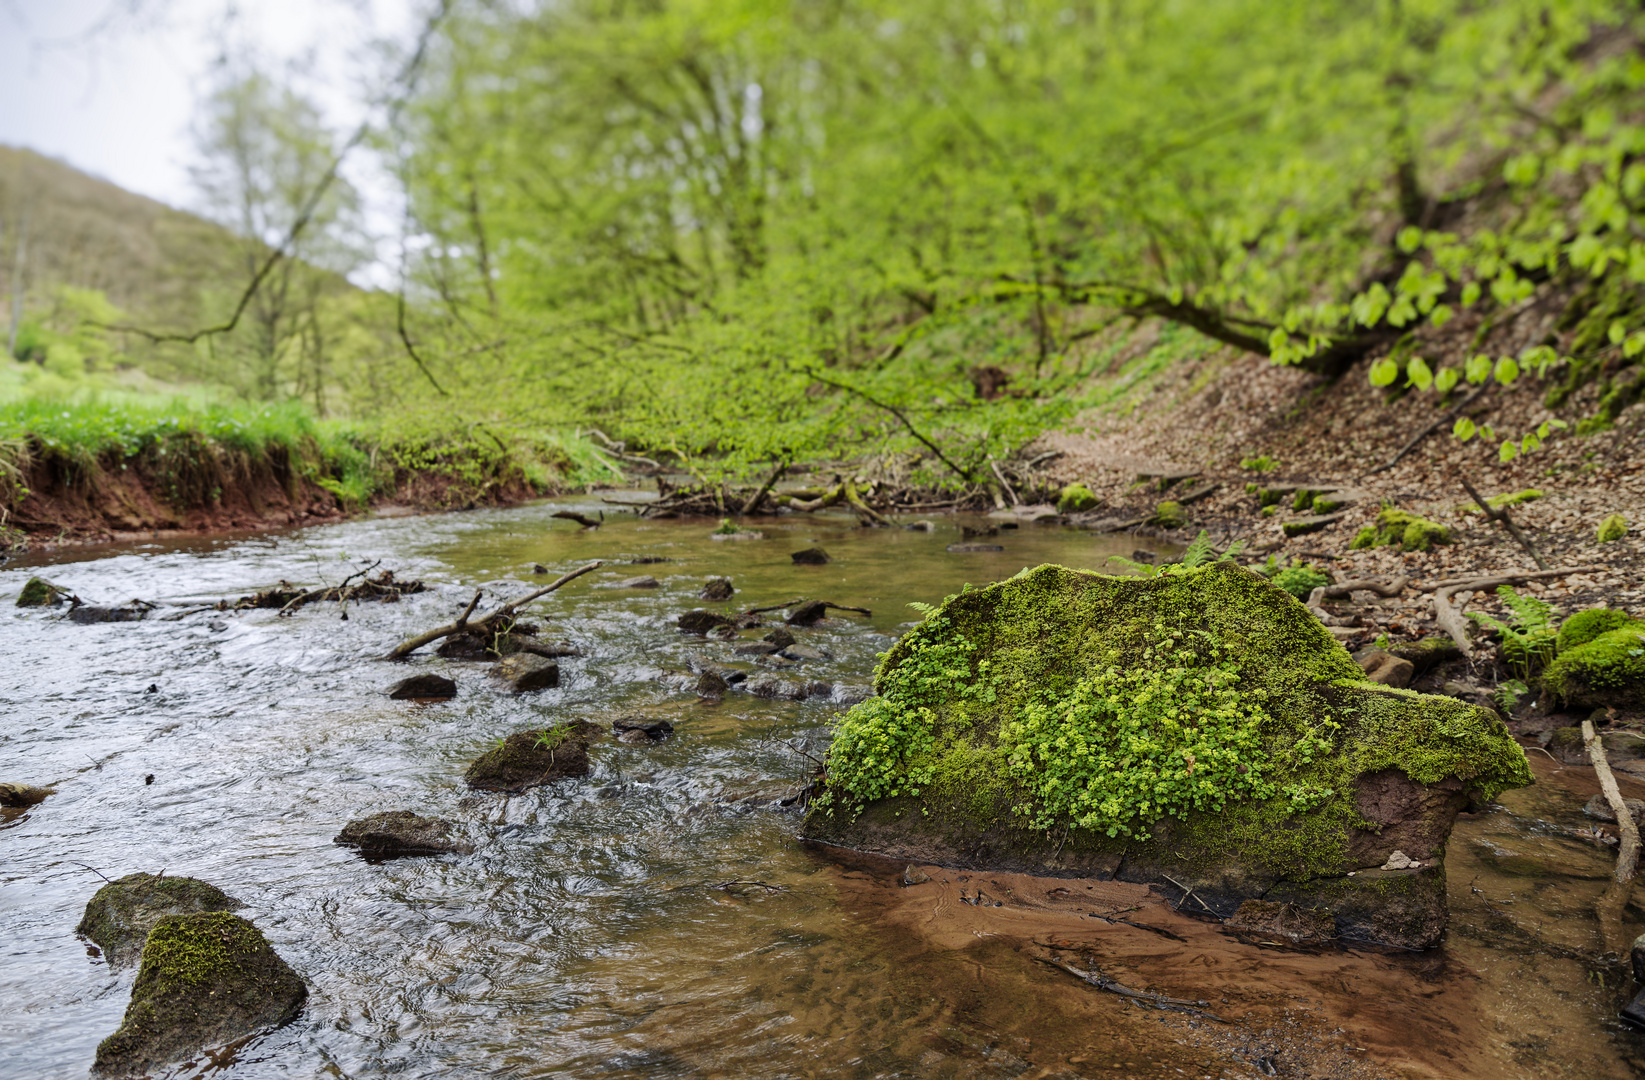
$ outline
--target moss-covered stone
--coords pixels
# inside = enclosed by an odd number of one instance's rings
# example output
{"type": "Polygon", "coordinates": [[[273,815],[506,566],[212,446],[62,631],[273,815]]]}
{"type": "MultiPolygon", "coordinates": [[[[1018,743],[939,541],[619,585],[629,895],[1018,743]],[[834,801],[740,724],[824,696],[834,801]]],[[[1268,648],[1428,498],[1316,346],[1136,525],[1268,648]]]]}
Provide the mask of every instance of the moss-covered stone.
{"type": "Polygon", "coordinates": [[[1431,669],[1441,664],[1461,659],[1461,650],[1448,635],[1433,635],[1413,641],[1391,644],[1386,651],[1397,657],[1413,663],[1413,678],[1419,678],[1431,669]]]}
{"type": "Polygon", "coordinates": [[[21,590],[16,601],[16,607],[30,607],[51,606],[62,602],[71,595],[68,591],[38,576],[31,576],[21,590]]]}
{"type": "Polygon", "coordinates": [[[205,1049],[221,1046],[295,1017],[306,996],[306,986],[250,922],[224,911],[163,918],[150,932],[142,952],[142,962],[121,1027],[98,1046],[93,1072],[111,1076],[143,1076],[169,1063],[181,1061],[205,1049]]]}
{"type": "Polygon", "coordinates": [[[1633,622],[1599,635],[1586,643],[1561,652],[1542,674],[1543,686],[1557,698],[1574,707],[1606,707],[1645,708],[1645,623],[1633,622]]]}
{"type": "Polygon", "coordinates": [[[163,919],[177,915],[229,911],[241,905],[216,887],[195,878],[133,873],[103,886],[91,897],[76,931],[99,945],[112,966],[119,967],[136,961],[143,948],[143,942],[153,927],[163,919]]]}
{"type": "Polygon", "coordinates": [[[472,789],[515,793],[553,780],[587,775],[591,768],[587,752],[590,739],[600,734],[599,728],[589,722],[580,721],[548,728],[519,732],[509,736],[472,763],[465,775],[465,782],[472,789]]]}
{"type": "Polygon", "coordinates": [[[1154,515],[1149,519],[1148,524],[1163,529],[1179,529],[1184,527],[1188,521],[1184,507],[1177,501],[1162,501],[1157,506],[1154,515]]]}
{"type": "Polygon", "coordinates": [[[1057,509],[1060,513],[1081,513],[1094,509],[1099,501],[1086,485],[1078,483],[1070,483],[1063,488],[1058,498],[1057,509]]]}
{"type": "Polygon", "coordinates": [[[1596,534],[1598,542],[1603,543],[1613,542],[1624,538],[1628,531],[1628,521],[1618,512],[1603,519],[1599,526],[1596,534]]]}
{"type": "Polygon", "coordinates": [[[1561,652],[1589,643],[1605,633],[1633,624],[1637,621],[1624,610],[1599,606],[1576,613],[1567,618],[1560,627],[1557,638],[1557,650],[1561,652]]]}
{"type": "Polygon", "coordinates": [[[1429,551],[1433,546],[1451,543],[1451,535],[1447,527],[1413,514],[1386,506],[1379,512],[1375,526],[1364,527],[1356,536],[1350,547],[1357,550],[1383,546],[1397,546],[1406,551],[1429,551]]]}
{"type": "Polygon", "coordinates": [[[1491,508],[1496,509],[1514,506],[1545,497],[1545,492],[1535,488],[1509,493],[1504,493],[1488,497],[1486,501],[1491,508]]]}
{"type": "Polygon", "coordinates": [[[1532,782],[1524,755],[1494,713],[1459,701],[1371,685],[1350,656],[1300,603],[1256,574],[1226,561],[1146,578],[1115,578],[1048,565],[948,600],[886,653],[877,676],[878,697],[853,708],[835,731],[824,798],[812,805],[803,830],[810,838],[912,861],[1057,875],[1091,875],[1191,888],[1210,909],[1228,916],[1249,898],[1331,908],[1343,934],[1417,947],[1432,944],[1444,922],[1443,851],[1454,816],[1467,802],[1532,782]],[[1419,861],[1438,886],[1399,885],[1415,897],[1390,918],[1379,876],[1349,873],[1381,868],[1396,849],[1419,861]],[[1110,692],[1141,678],[1147,698],[1110,692]]]}

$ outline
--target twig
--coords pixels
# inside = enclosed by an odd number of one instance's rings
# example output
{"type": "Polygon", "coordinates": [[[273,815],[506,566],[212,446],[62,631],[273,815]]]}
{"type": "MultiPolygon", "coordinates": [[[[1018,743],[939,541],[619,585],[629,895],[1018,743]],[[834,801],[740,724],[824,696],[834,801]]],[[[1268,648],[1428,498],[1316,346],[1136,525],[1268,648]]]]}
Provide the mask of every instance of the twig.
{"type": "Polygon", "coordinates": [[[1534,580],[1562,577],[1580,573],[1604,572],[1610,568],[1604,565],[1593,564],[1581,566],[1538,571],[1523,571],[1485,577],[1459,578],[1446,579],[1430,583],[1422,587],[1417,591],[1428,591],[1453,586],[1464,586],[1476,589],[1506,584],[1515,585],[1534,580]]]}
{"type": "Polygon", "coordinates": [[[571,511],[558,511],[551,514],[552,518],[574,521],[586,529],[595,529],[601,526],[602,522],[577,512],[571,511]]]}
{"type": "Polygon", "coordinates": [[[1038,961],[1063,970],[1095,988],[1134,1000],[1148,1003],[1160,1008],[1185,1012],[1206,1018],[1219,1023],[1229,1023],[1224,1019],[1203,1009],[1209,1002],[1176,999],[1153,993],[1133,990],[1108,978],[1099,971],[1090,973],[1082,972],[1074,967],[1049,958],[1035,957],[1038,961]]]}
{"type": "Polygon", "coordinates": [[[109,879],[99,871],[92,867],[83,863],[70,861],[72,865],[78,866],[95,874],[101,878],[106,882],[112,884],[111,878],[109,879]]]}
{"type": "Polygon", "coordinates": [[[731,880],[714,884],[710,887],[724,890],[728,890],[734,887],[755,887],[762,888],[770,892],[790,892],[789,886],[779,885],[773,885],[762,881],[752,880],[731,880]]]}
{"type": "Polygon", "coordinates": [[[1550,569],[1546,561],[1510,517],[1506,508],[1492,507],[1485,498],[1478,493],[1466,478],[1459,478],[1462,486],[1481,508],[1488,518],[1502,524],[1506,529],[1534,560],[1540,569],[1546,570],[1550,569]]]}
{"type": "MultiPolygon", "coordinates": [[[[311,601],[324,598],[326,594],[334,591],[333,587],[326,586],[319,589],[303,593],[295,597],[279,610],[276,616],[286,616],[311,601]]],[[[348,576],[340,585],[335,587],[340,599],[342,590],[348,587],[348,583],[356,577],[366,574],[380,564],[381,558],[363,570],[348,576]]]]}
{"type": "Polygon", "coordinates": [[[1218,491],[1223,486],[1219,483],[1212,483],[1201,490],[1180,496],[1176,500],[1179,505],[1186,506],[1208,497],[1218,491]]]}
{"type": "Polygon", "coordinates": [[[1010,498],[1013,505],[1017,505],[1022,502],[1006,478],[997,461],[990,454],[988,459],[991,470],[1010,498]]]}
{"type": "Polygon", "coordinates": [[[1571,574],[1600,571],[1606,568],[1601,566],[1583,566],[1471,579],[1451,579],[1435,583],[1433,600],[1436,622],[1455,642],[1465,658],[1472,658],[1472,647],[1467,635],[1467,629],[1459,611],[1450,602],[1451,595],[1463,591],[1480,591],[1505,585],[1519,585],[1531,580],[1566,576],[1571,574]]]}
{"type": "Polygon", "coordinates": [[[1426,438],[1445,424],[1450,423],[1487,390],[1491,383],[1488,381],[1479,387],[1452,410],[1434,421],[1414,436],[1386,463],[1361,475],[1358,479],[1362,480],[1368,477],[1387,470],[1393,467],[1426,438]]]}
{"type": "Polygon", "coordinates": [[[1204,910],[1214,915],[1217,913],[1196,895],[1193,889],[1183,885],[1168,875],[1162,875],[1165,879],[1184,891],[1184,895],[1177,905],[1176,910],[1180,910],[1182,906],[1190,897],[1196,900],[1204,910]]]}
{"type": "Polygon", "coordinates": [[[418,636],[403,641],[388,654],[386,659],[399,659],[421,647],[436,640],[462,633],[467,627],[468,619],[481,599],[482,591],[478,589],[470,602],[455,622],[418,636]]]}
{"type": "Polygon", "coordinates": [[[869,609],[836,604],[831,602],[825,602],[826,608],[830,609],[855,613],[871,617],[873,612],[869,609]]]}
{"type": "Polygon", "coordinates": [[[747,609],[742,613],[748,615],[767,613],[773,611],[783,610],[806,602],[804,598],[797,598],[784,603],[770,606],[757,607],[747,609]]]}
{"type": "Polygon", "coordinates": [[[975,482],[970,473],[953,463],[939,448],[917,429],[899,409],[876,399],[864,391],[852,386],[828,378],[811,369],[808,374],[819,382],[857,395],[871,404],[892,414],[914,438],[928,449],[947,467],[967,483],[975,482]]]}

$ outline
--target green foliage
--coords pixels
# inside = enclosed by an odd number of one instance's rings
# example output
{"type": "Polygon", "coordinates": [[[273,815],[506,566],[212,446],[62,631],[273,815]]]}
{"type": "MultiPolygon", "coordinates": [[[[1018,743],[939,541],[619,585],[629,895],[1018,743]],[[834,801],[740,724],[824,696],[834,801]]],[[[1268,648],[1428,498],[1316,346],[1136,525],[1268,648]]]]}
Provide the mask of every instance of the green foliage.
{"type": "Polygon", "coordinates": [[[1089,488],[1080,483],[1071,483],[1063,488],[1058,498],[1057,509],[1059,513],[1080,513],[1088,511],[1096,507],[1099,501],[1089,488]]]}
{"type": "Polygon", "coordinates": [[[1314,567],[1305,564],[1286,568],[1276,573],[1271,578],[1275,585],[1301,600],[1306,600],[1314,589],[1328,585],[1330,581],[1328,576],[1314,567]]]}
{"type": "Polygon", "coordinates": [[[1509,621],[1505,622],[1485,613],[1468,612],[1468,617],[1499,634],[1501,639],[1500,653],[1511,669],[1522,678],[1529,679],[1549,663],[1555,655],[1558,630],[1555,624],[1553,606],[1532,596],[1521,596],[1510,586],[1501,586],[1496,592],[1510,612],[1509,621]]]}
{"type": "Polygon", "coordinates": [[[1619,513],[1607,516],[1600,524],[1596,533],[1597,541],[1601,543],[1613,542],[1624,538],[1627,534],[1629,526],[1625,517],[1619,513]]]}
{"type": "Polygon", "coordinates": [[[1240,463],[1240,469],[1261,473],[1272,472],[1278,468],[1279,462],[1270,456],[1264,455],[1263,456],[1243,458],[1240,463]]]}
{"type": "Polygon", "coordinates": [[[1534,488],[1511,493],[1505,493],[1487,497],[1487,503],[1494,509],[1514,506],[1545,497],[1545,492],[1534,488]]]}
{"type": "Polygon", "coordinates": [[[1179,529],[1185,526],[1187,522],[1187,516],[1183,507],[1179,502],[1168,500],[1159,503],[1154,513],[1148,520],[1148,524],[1163,529],[1179,529]]]}
{"type": "Polygon", "coordinates": [[[1575,613],[1564,621],[1559,630],[1557,640],[1557,651],[1561,653],[1589,642],[1603,634],[1636,621],[1623,610],[1605,607],[1598,607],[1575,613]]]}
{"type": "Polygon", "coordinates": [[[1543,674],[1543,684],[1553,695],[1571,705],[1581,707],[1606,706],[1645,707],[1645,622],[1631,622],[1559,654],[1543,674]]]}

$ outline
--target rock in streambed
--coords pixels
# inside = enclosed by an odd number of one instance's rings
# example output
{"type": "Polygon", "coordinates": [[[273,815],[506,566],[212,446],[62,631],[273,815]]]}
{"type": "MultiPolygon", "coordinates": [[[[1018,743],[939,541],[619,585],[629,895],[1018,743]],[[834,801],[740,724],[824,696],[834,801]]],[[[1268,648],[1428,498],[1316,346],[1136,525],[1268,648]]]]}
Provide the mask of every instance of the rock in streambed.
{"type": "Polygon", "coordinates": [[[1460,809],[1532,780],[1524,754],[1492,711],[1454,700],[1374,684],[1302,604],[1255,573],[1226,561],[1149,578],[1111,577],[1047,565],[950,600],[894,645],[882,660],[874,697],[852,709],[838,725],[828,761],[828,791],[808,810],[804,836],[915,863],[1152,883],[1226,919],[1252,898],[1330,913],[1340,936],[1417,948],[1435,944],[1446,926],[1444,844],[1460,809]]]}
{"type": "Polygon", "coordinates": [[[519,732],[509,736],[472,763],[465,775],[466,784],[472,789],[516,793],[553,780],[587,775],[591,769],[588,754],[589,740],[599,734],[599,729],[591,723],[579,721],[549,728],[519,732]]]}
{"type": "Polygon", "coordinates": [[[360,855],[370,861],[375,861],[412,856],[442,854],[466,854],[472,852],[472,846],[452,837],[453,823],[442,819],[425,818],[410,811],[400,810],[379,813],[350,821],[334,839],[334,843],[358,848],[360,855]]]}
{"type": "Polygon", "coordinates": [[[306,998],[306,986],[249,921],[225,911],[210,911],[164,918],[151,929],[143,948],[141,965],[121,1027],[98,1046],[93,1072],[107,1076],[142,1076],[208,1048],[220,1046],[293,1018],[306,998]]]}
{"type": "Polygon", "coordinates": [[[56,792],[52,789],[42,788],[24,784],[3,781],[0,785],[0,807],[15,808],[24,808],[38,804],[56,792]]]}
{"type": "Polygon", "coordinates": [[[105,885],[93,895],[76,930],[101,948],[111,966],[118,967],[137,961],[148,933],[163,919],[180,915],[229,911],[241,905],[209,883],[194,878],[134,873],[105,885]]]}

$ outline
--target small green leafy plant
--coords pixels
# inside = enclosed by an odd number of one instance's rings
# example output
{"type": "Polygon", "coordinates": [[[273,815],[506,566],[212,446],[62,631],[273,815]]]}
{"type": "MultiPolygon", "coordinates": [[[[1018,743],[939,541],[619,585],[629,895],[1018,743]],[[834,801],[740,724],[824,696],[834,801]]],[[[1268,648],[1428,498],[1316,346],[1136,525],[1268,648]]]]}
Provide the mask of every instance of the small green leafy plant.
{"type": "Polygon", "coordinates": [[[1552,606],[1546,602],[1531,596],[1521,596],[1510,585],[1498,588],[1497,593],[1510,613],[1510,620],[1505,622],[1485,613],[1469,612],[1467,616],[1501,636],[1500,652],[1504,660],[1517,676],[1528,680],[1553,659],[1556,650],[1557,630],[1552,606]]]}

